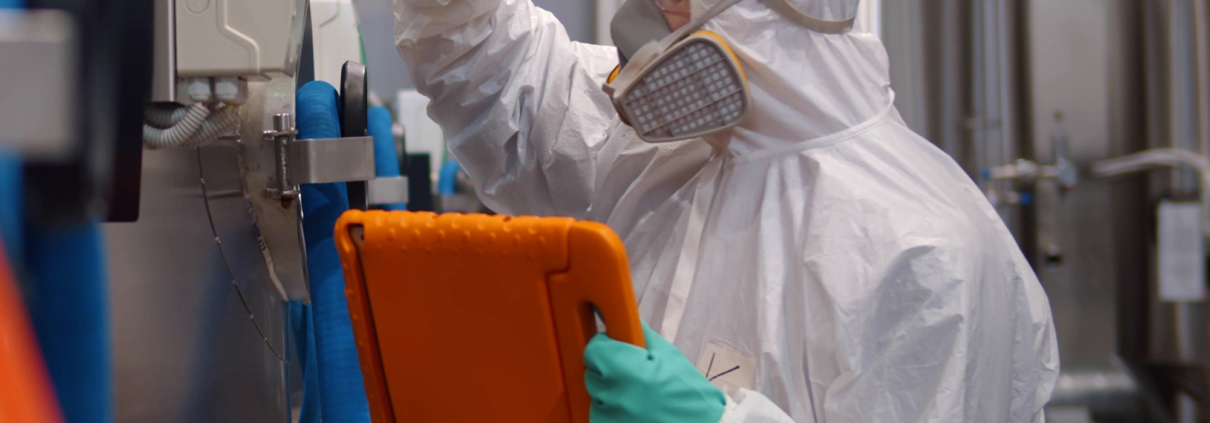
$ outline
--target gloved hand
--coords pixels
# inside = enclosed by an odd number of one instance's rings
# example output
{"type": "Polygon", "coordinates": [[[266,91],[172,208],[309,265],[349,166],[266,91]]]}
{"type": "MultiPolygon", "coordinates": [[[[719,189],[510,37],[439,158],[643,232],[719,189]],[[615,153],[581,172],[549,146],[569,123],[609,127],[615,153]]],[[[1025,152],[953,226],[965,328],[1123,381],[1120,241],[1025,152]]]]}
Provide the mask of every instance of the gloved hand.
{"type": "Polygon", "coordinates": [[[591,423],[717,423],[723,415],[726,402],[724,394],[707,380],[678,349],[652,330],[644,322],[643,326],[647,347],[646,351],[633,345],[613,340],[603,333],[599,333],[589,342],[584,354],[587,390],[592,398],[590,417],[591,423]]]}

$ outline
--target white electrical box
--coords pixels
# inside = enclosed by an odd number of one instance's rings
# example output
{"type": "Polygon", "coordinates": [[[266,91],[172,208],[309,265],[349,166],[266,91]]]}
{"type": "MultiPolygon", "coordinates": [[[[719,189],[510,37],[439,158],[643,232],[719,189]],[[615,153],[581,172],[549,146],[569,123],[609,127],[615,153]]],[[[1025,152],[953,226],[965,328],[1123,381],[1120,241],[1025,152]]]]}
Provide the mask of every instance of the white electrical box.
{"type": "Polygon", "coordinates": [[[179,78],[202,77],[271,77],[275,74],[294,75],[300,54],[307,0],[173,0],[175,4],[176,73],[179,78]]]}

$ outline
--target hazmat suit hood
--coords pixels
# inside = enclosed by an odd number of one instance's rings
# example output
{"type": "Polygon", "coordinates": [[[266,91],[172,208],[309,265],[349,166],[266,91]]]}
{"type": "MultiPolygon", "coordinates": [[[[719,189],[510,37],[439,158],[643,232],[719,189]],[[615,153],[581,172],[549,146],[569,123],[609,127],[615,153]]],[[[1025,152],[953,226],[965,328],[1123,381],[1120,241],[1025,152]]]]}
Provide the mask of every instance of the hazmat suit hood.
{"type": "MultiPolygon", "coordinates": [[[[775,11],[760,0],[746,0],[738,3],[706,23],[702,29],[718,33],[729,43],[745,70],[752,94],[752,108],[748,116],[734,131],[729,149],[737,155],[817,138],[855,127],[884,111],[893,100],[889,77],[887,56],[880,40],[858,26],[843,34],[820,33],[802,26],[775,11]]],[[[853,18],[857,14],[858,0],[790,0],[791,4],[812,18],[830,21],[840,21],[853,18]]],[[[698,16],[719,0],[690,0],[694,16],[698,16]]]]}
{"type": "MultiPolygon", "coordinates": [[[[791,0],[790,2],[800,11],[813,18],[828,21],[841,21],[856,17],[860,0],[791,0]]],[[[690,0],[691,12],[693,17],[699,16],[721,0],[690,0]]]]}

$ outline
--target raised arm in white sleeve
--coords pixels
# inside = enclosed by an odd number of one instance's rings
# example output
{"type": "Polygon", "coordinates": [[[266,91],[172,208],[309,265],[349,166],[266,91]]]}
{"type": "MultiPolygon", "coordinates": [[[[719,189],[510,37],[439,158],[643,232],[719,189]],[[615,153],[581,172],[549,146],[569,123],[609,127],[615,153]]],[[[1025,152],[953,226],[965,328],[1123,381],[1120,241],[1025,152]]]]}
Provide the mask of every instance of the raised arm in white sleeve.
{"type": "Polygon", "coordinates": [[[467,172],[484,202],[498,213],[583,217],[589,206],[596,164],[595,153],[606,138],[606,129],[616,116],[599,83],[618,62],[614,48],[572,42],[554,15],[533,5],[530,0],[395,0],[396,41],[418,91],[431,99],[429,114],[444,129],[449,150],[467,172]]]}

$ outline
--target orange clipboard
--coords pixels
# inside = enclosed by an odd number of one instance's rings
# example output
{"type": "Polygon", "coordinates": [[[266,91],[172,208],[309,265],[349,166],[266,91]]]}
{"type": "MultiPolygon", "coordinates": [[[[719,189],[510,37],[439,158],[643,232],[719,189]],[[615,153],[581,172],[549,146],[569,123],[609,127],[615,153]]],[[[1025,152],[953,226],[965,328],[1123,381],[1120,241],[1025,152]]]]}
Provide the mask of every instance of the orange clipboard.
{"type": "Polygon", "coordinates": [[[584,385],[583,350],[596,331],[595,306],[613,339],[645,346],[624,248],[616,235],[605,225],[571,219],[352,210],[341,216],[334,231],[345,274],[347,296],[373,423],[418,422],[511,422],[588,423],[590,399],[584,385]]]}

